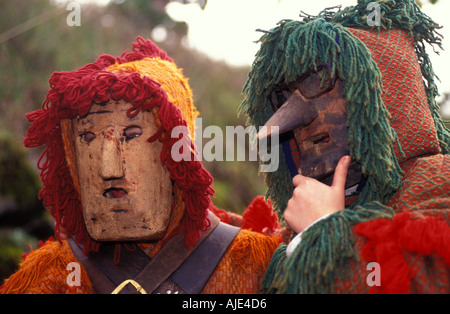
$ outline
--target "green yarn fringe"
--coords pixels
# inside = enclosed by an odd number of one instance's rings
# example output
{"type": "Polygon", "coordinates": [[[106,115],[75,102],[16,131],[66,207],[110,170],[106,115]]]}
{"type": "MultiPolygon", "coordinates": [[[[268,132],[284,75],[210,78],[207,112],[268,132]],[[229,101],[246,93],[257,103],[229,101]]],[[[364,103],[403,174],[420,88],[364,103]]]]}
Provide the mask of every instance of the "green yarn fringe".
{"type": "Polygon", "coordinates": [[[265,293],[334,293],[336,278],[348,279],[348,261],[358,259],[355,251],[352,227],[353,224],[379,218],[392,218],[394,213],[390,207],[385,206],[378,202],[371,202],[362,206],[358,205],[348,209],[343,210],[324,219],[311,226],[302,236],[302,241],[288,259],[286,255],[287,244],[281,244],[276,251],[268,268],[261,286],[265,293]]]}
{"type": "Polygon", "coordinates": [[[279,245],[279,246],[274,253],[272,257],[261,284],[261,289],[266,293],[276,293],[277,289],[274,286],[275,277],[279,278],[284,276],[281,276],[281,271],[283,271],[283,264],[287,258],[286,254],[287,244],[283,243],[279,245]]]}

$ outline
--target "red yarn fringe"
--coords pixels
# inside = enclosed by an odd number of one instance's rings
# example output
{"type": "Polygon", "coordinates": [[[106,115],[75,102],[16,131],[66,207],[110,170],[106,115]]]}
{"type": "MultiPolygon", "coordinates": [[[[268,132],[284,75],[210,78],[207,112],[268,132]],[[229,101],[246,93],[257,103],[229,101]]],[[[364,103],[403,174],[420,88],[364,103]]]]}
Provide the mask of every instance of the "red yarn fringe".
{"type": "Polygon", "coordinates": [[[243,223],[242,228],[247,229],[266,234],[271,234],[277,230],[281,228],[278,221],[278,216],[274,211],[270,200],[266,201],[264,196],[256,196],[244,212],[243,215],[243,223]]]}
{"type": "Polygon", "coordinates": [[[404,255],[407,252],[417,253],[421,256],[426,255],[436,254],[443,259],[446,264],[450,266],[450,227],[446,222],[434,217],[414,218],[410,212],[405,212],[395,215],[393,220],[384,219],[380,219],[358,224],[354,229],[355,233],[366,237],[369,241],[362,247],[362,257],[367,261],[380,263],[381,272],[381,287],[373,286],[370,291],[372,293],[409,293],[411,280],[416,275],[417,271],[411,267],[405,260],[404,255]]]}

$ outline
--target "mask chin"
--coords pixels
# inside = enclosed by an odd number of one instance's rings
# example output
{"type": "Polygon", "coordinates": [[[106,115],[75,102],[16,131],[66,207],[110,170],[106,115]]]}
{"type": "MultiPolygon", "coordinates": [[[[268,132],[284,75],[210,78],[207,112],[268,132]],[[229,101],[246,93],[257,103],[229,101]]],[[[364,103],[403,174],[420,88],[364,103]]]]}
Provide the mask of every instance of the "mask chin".
{"type": "MultiPolygon", "coordinates": [[[[300,155],[298,169],[302,175],[314,178],[326,184],[331,185],[336,167],[341,158],[346,155],[350,155],[350,150],[348,144],[348,129],[346,125],[347,119],[347,115],[342,83],[338,79],[334,89],[318,98],[308,101],[308,106],[314,106],[318,114],[313,121],[306,125],[302,125],[294,129],[294,137],[298,147],[300,155]]],[[[361,178],[361,169],[358,163],[353,161],[349,168],[346,184],[347,188],[358,184],[361,178]]]]}
{"type": "MultiPolygon", "coordinates": [[[[335,170],[338,163],[341,158],[346,155],[350,155],[349,147],[347,143],[348,131],[343,120],[342,123],[331,124],[326,126],[324,124],[313,126],[308,130],[308,128],[299,128],[294,131],[294,137],[300,152],[300,161],[298,167],[299,174],[314,178],[328,185],[332,184],[335,170]],[[309,135],[313,132],[313,136],[309,135]],[[320,128],[323,131],[319,132],[320,128]]],[[[352,161],[350,165],[347,177],[346,188],[353,186],[359,183],[361,176],[361,168],[359,163],[352,161]]],[[[334,117],[333,121],[338,121],[337,117],[334,117]]],[[[343,119],[346,119],[344,114],[343,119]]]]}
{"type": "MultiPolygon", "coordinates": [[[[350,155],[348,144],[347,112],[342,81],[337,79],[333,88],[315,98],[307,98],[297,89],[264,125],[268,128],[264,128],[258,134],[258,138],[262,138],[272,134],[266,130],[273,126],[278,126],[279,135],[289,132],[293,133],[298,148],[299,156],[298,161],[295,165],[299,173],[305,176],[314,178],[326,184],[331,185],[336,167],[340,159],[346,155],[350,155]]],[[[359,164],[353,161],[350,166],[346,183],[346,187],[351,187],[359,183],[361,179],[361,169],[359,164]]],[[[317,91],[319,82],[315,81],[309,88],[317,91]]]]}
{"type": "MultiPolygon", "coordinates": [[[[355,161],[352,161],[349,167],[345,188],[347,189],[360,183],[362,174],[361,172],[361,168],[360,164],[355,161]]],[[[315,178],[318,180],[323,183],[329,185],[330,187],[333,181],[334,173],[335,168],[333,168],[332,172],[321,177],[315,178]]]]}

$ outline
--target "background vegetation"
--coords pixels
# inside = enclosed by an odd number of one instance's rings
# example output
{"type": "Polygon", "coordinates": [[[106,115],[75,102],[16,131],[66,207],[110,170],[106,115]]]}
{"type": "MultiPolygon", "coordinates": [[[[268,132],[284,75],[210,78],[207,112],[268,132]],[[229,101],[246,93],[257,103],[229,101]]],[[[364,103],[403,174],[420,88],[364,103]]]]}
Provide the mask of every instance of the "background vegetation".
{"type": "MultiPolygon", "coordinates": [[[[164,11],[169,0],[141,0],[113,1],[107,6],[82,5],[81,27],[69,27],[66,22],[68,12],[65,6],[57,6],[46,0],[1,0],[0,17],[0,233],[0,283],[16,269],[22,253],[29,250],[29,246],[36,248],[39,240],[44,240],[53,235],[52,221],[36,196],[41,186],[35,166],[42,149],[23,150],[22,140],[29,125],[24,117],[25,113],[39,109],[48,90],[48,79],[53,72],[73,70],[93,61],[102,53],[118,55],[128,48],[138,35],[150,38],[155,27],[164,28],[167,32],[167,38],[160,45],[175,61],[189,79],[194,93],[194,99],[203,120],[203,128],[209,125],[216,125],[225,130],[225,126],[244,125],[244,117],[237,118],[237,108],[242,100],[241,90],[247,78],[249,67],[235,68],[223,63],[212,61],[197,51],[186,49],[182,43],[187,33],[187,25],[172,20],[164,11]]],[[[266,188],[262,178],[257,175],[257,162],[203,162],[215,179],[216,198],[212,201],[219,207],[240,213],[256,195],[265,193],[266,188]]],[[[198,1],[201,6],[208,5],[205,1],[198,1]]],[[[178,0],[187,3],[191,0],[178,0]]]]}

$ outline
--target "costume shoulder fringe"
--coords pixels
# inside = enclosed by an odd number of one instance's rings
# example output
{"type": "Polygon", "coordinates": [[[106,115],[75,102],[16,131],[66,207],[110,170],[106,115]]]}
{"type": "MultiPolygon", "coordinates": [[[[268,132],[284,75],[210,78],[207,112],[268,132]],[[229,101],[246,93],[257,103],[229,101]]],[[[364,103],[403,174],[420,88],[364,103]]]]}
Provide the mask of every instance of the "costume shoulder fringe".
{"type": "Polygon", "coordinates": [[[253,267],[252,271],[262,275],[264,274],[271,260],[273,254],[277,248],[281,241],[281,237],[277,236],[270,236],[244,229],[242,229],[232,243],[228,251],[234,264],[243,267],[247,264],[246,261],[250,260],[253,267]]]}
{"type": "MultiPolygon", "coordinates": [[[[70,293],[72,288],[67,285],[66,279],[67,275],[71,272],[66,270],[70,263],[77,261],[71,251],[67,241],[54,241],[50,239],[44,243],[40,242],[41,247],[35,250],[31,249],[30,253],[23,255],[24,259],[20,266],[19,270],[6,280],[4,284],[0,290],[0,294],[46,293],[62,293],[58,287],[63,287],[67,288],[66,292],[70,293]],[[46,285],[45,282],[50,283],[46,285]]],[[[90,282],[84,269],[81,272],[81,281],[88,286],[88,291],[91,287],[90,282]]]]}

